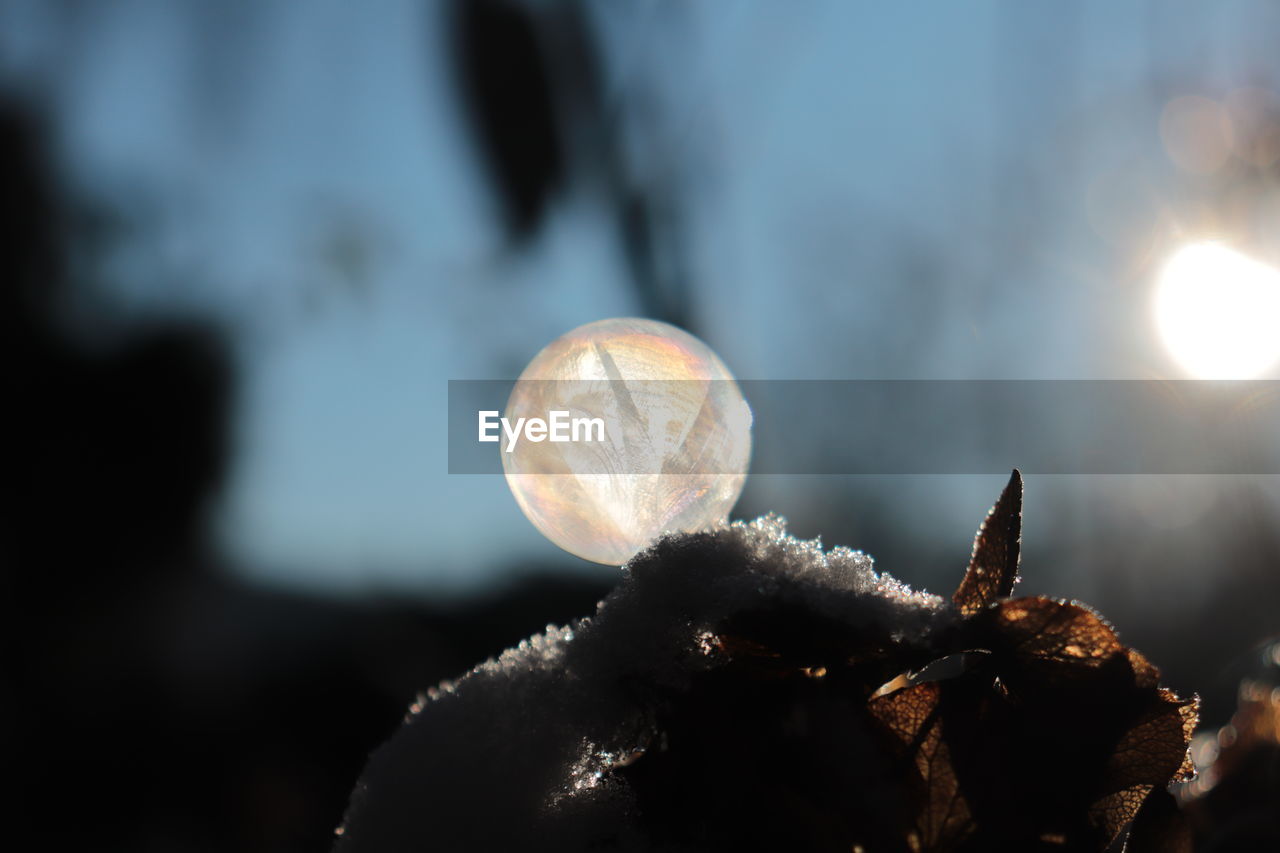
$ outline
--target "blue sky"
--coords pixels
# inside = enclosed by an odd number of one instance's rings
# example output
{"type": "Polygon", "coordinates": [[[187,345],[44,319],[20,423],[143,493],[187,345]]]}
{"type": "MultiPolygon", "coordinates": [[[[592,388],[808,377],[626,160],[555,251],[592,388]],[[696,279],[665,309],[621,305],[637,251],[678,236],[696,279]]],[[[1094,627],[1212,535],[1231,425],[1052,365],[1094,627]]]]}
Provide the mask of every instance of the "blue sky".
{"type": "MultiPolygon", "coordinates": [[[[9,79],[47,87],[62,134],[62,157],[77,187],[140,218],[148,237],[115,253],[103,286],[129,317],[176,311],[217,318],[230,332],[243,373],[235,432],[238,451],[219,517],[222,544],[235,563],[260,580],[357,592],[467,586],[521,563],[563,564],[566,559],[523,519],[500,479],[445,474],[444,397],[447,378],[511,378],[542,345],[579,323],[638,311],[596,198],[571,193],[529,253],[505,253],[449,91],[439,19],[430,5],[404,1],[235,4],[221,16],[201,4],[131,1],[88,8],[76,25],[41,3],[3,3],[0,55],[9,79]]],[[[824,2],[618,3],[601,16],[612,97],[657,93],[662,121],[655,133],[691,163],[690,259],[703,336],[741,378],[1148,377],[1173,370],[1140,321],[1152,249],[1180,238],[1165,209],[1179,191],[1156,130],[1162,104],[1180,92],[1219,94],[1277,71],[1265,37],[1279,16],[1265,2],[1024,4],[1011,2],[905,4],[824,2]],[[943,284],[925,292],[904,285],[915,277],[943,284]],[[1116,191],[1133,183],[1150,195],[1116,191]]],[[[998,484],[992,478],[924,478],[876,484],[934,535],[963,542],[998,484]]],[[[803,519],[813,497],[811,482],[760,477],[748,501],[803,519]]]]}

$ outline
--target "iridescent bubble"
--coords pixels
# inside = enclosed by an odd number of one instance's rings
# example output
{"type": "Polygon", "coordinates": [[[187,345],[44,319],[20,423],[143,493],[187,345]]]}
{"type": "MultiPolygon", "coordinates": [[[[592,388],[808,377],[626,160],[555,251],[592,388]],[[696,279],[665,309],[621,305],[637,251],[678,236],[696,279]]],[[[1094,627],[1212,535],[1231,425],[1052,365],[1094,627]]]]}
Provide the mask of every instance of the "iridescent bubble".
{"type": "Polygon", "coordinates": [[[666,532],[690,532],[724,522],[743,489],[751,450],[751,412],[733,376],[713,351],[697,338],[671,325],[646,319],[618,318],[589,323],[560,337],[535,356],[516,383],[504,414],[507,424],[560,418],[562,440],[553,441],[549,431],[526,432],[509,449],[506,438],[500,447],[506,479],[521,509],[539,530],[562,549],[588,560],[618,566],[666,532]]]}

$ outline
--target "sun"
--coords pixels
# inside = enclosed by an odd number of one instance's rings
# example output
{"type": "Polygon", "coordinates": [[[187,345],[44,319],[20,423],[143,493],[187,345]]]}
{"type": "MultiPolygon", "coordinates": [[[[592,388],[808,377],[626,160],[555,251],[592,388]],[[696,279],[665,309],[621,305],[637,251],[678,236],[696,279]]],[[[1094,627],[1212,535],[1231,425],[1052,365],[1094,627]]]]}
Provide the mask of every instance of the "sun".
{"type": "Polygon", "coordinates": [[[1163,342],[1177,362],[1194,377],[1204,379],[1245,379],[1258,377],[1280,361],[1280,272],[1217,242],[1201,242],[1182,247],[1168,261],[1159,275],[1154,304],[1155,322],[1163,342]]]}

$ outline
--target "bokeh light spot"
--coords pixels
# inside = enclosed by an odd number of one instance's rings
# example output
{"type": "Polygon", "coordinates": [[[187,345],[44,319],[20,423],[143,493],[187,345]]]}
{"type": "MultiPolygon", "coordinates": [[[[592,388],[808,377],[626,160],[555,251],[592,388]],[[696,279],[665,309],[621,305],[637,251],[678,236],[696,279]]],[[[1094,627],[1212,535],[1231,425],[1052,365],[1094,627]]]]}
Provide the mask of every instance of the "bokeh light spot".
{"type": "Polygon", "coordinates": [[[1160,135],[1168,156],[1179,168],[1192,173],[1206,175],[1218,171],[1231,156],[1233,135],[1231,118],[1227,110],[1214,100],[1199,96],[1183,96],[1170,101],[1163,111],[1160,122],[1160,135]]]}

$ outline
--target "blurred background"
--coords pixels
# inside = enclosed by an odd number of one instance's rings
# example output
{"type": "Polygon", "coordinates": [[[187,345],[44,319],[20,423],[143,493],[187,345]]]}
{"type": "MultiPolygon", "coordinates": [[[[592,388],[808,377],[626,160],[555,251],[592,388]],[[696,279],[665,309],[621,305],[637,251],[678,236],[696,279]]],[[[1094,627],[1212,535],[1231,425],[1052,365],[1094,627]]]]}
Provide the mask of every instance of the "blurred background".
{"type": "MultiPolygon", "coordinates": [[[[887,3],[513,0],[340,2],[0,1],[0,148],[7,443],[0,734],[9,775],[20,785],[5,832],[108,851],[325,850],[367,753],[390,734],[416,694],[549,624],[588,614],[618,573],[559,552],[522,517],[501,477],[446,474],[446,380],[514,377],[543,345],[574,326],[608,316],[644,315],[689,328],[744,379],[1091,379],[1280,378],[1280,58],[1280,7],[1271,2],[887,3]]],[[[1280,630],[1280,476],[1029,476],[1021,589],[1092,603],[1184,693],[1200,692],[1210,727],[1231,717],[1239,680],[1263,665],[1263,644],[1280,630]]],[[[1005,476],[751,478],[734,517],[780,512],[796,534],[863,549],[900,579],[948,595],[963,573],[973,533],[1005,476]]],[[[956,427],[983,442],[981,412],[958,413],[956,427]]],[[[1026,430],[1070,429],[1027,412],[1026,430]]]]}

